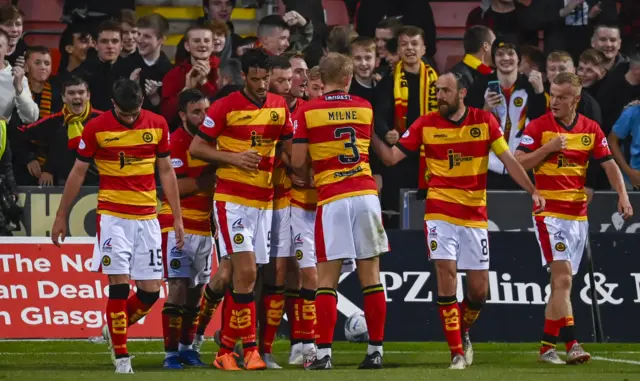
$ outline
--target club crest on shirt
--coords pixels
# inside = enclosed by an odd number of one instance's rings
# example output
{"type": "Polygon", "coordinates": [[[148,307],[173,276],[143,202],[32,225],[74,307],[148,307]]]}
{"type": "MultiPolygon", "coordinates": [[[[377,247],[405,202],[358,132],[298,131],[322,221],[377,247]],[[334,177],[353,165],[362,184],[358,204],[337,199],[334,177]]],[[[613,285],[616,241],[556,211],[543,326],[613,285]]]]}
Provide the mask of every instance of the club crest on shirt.
{"type": "Polygon", "coordinates": [[[153,135],[151,133],[147,132],[145,132],[144,134],[143,132],[142,138],[145,143],[151,143],[153,140],[153,135]]]}
{"type": "Polygon", "coordinates": [[[234,243],[238,244],[242,244],[244,241],[244,236],[242,234],[238,233],[239,234],[235,234],[233,238],[234,243]]]}
{"type": "Polygon", "coordinates": [[[555,250],[559,252],[564,252],[566,249],[566,245],[562,242],[557,242],[555,245],[555,250]]]}
{"type": "Polygon", "coordinates": [[[107,267],[111,264],[111,260],[109,256],[105,255],[104,255],[102,259],[102,265],[106,267],[107,267]]]}
{"type": "Polygon", "coordinates": [[[480,128],[476,127],[472,127],[470,131],[470,135],[474,138],[477,138],[481,136],[481,132],[480,128]]]}
{"type": "Polygon", "coordinates": [[[517,107],[521,107],[523,105],[523,101],[524,101],[522,97],[516,97],[514,100],[514,105],[517,107]]]}
{"type": "Polygon", "coordinates": [[[432,251],[436,251],[438,246],[437,242],[435,240],[431,240],[433,241],[430,241],[430,250],[432,251]]]}
{"type": "Polygon", "coordinates": [[[303,258],[303,254],[302,250],[296,250],[295,252],[296,258],[297,260],[301,260],[303,258]]]}
{"type": "Polygon", "coordinates": [[[170,262],[170,267],[175,270],[179,269],[181,267],[181,263],[180,260],[176,259],[172,259],[170,262]]]}
{"type": "Polygon", "coordinates": [[[275,122],[276,121],[279,119],[278,113],[274,111],[271,111],[270,113],[270,117],[271,121],[275,122]]]}
{"type": "Polygon", "coordinates": [[[583,135],[581,139],[581,143],[585,146],[589,146],[592,142],[592,141],[591,137],[587,135],[583,135]]]}

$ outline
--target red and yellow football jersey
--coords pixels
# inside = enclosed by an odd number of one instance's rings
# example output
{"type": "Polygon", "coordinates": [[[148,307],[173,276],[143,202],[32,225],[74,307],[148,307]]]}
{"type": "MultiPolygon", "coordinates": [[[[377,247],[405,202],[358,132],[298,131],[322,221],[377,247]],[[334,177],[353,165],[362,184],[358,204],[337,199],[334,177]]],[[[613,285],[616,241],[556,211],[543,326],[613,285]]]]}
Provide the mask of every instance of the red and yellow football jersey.
{"type": "Polygon", "coordinates": [[[308,143],[317,191],[317,204],[322,205],[339,199],[368,194],[377,195],[377,187],[370,168],[368,155],[373,123],[373,112],[369,102],[359,97],[339,92],[331,92],[304,104],[294,113],[294,142],[308,143]]]}
{"type": "Polygon", "coordinates": [[[123,125],[115,116],[113,112],[106,112],[90,121],[84,128],[78,149],[79,159],[88,162],[94,160],[100,176],[97,213],[110,215],[130,219],[151,219],[156,217],[157,200],[156,195],[155,168],[156,157],[166,157],[170,154],[168,126],[164,118],[146,110],[142,110],[138,118],[132,126],[123,125]]]}
{"type": "Polygon", "coordinates": [[[257,171],[249,171],[222,163],[217,170],[217,183],[214,200],[227,202],[264,209],[272,208],[274,195],[273,176],[275,162],[276,144],[280,141],[292,138],[292,125],[286,101],[280,96],[268,92],[264,105],[256,105],[240,90],[216,101],[210,108],[203,124],[197,134],[207,141],[216,141],[218,151],[243,152],[254,149],[262,158],[257,171]]]}
{"type": "Polygon", "coordinates": [[[600,163],[612,158],[605,135],[597,123],[579,114],[571,126],[564,126],[556,120],[550,112],[530,122],[525,130],[518,149],[527,152],[532,152],[556,137],[563,136],[567,137],[567,148],[549,155],[545,159],[538,167],[534,168],[534,175],[536,186],[540,193],[546,200],[546,206],[544,211],[536,215],[554,217],[571,220],[587,220],[587,198],[584,187],[590,156],[600,163]]]}
{"type": "MultiPolygon", "coordinates": [[[[197,178],[208,175],[212,177],[213,173],[207,174],[205,170],[211,170],[212,166],[208,163],[190,156],[189,149],[193,137],[183,128],[177,128],[170,136],[171,162],[178,179],[183,178],[197,178]]],[[[180,199],[184,228],[185,232],[191,234],[207,236],[211,236],[211,224],[210,219],[213,203],[212,197],[213,189],[209,190],[203,189],[196,193],[180,199]]],[[[166,198],[162,198],[162,206],[158,217],[162,232],[172,231],[174,221],[171,208],[166,198]]]]}
{"type": "Polygon", "coordinates": [[[423,145],[429,181],[424,220],[442,220],[456,225],[480,228],[487,228],[486,194],[489,154],[492,149],[497,156],[509,149],[496,120],[489,112],[469,107],[462,119],[456,123],[444,118],[436,111],[418,118],[404,134],[397,145],[404,153],[417,152],[423,145]]]}

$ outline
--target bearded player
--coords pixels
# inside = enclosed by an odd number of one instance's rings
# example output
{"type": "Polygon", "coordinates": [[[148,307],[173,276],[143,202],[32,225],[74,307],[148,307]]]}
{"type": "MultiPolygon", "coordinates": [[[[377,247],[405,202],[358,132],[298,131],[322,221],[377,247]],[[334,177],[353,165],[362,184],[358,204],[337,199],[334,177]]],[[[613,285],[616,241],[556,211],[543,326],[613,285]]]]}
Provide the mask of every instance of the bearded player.
{"type": "Polygon", "coordinates": [[[555,77],[550,88],[550,112],[530,123],[526,128],[516,155],[517,160],[527,169],[533,169],[536,184],[541,193],[547,200],[547,206],[544,212],[533,216],[536,236],[541,249],[542,263],[550,269],[551,294],[545,310],[545,321],[539,357],[539,361],[554,364],[564,364],[555,349],[559,334],[566,344],[567,364],[584,363],[591,357],[576,340],[574,321],[570,297],[573,277],[578,271],[584,248],[588,238],[587,199],[584,188],[587,166],[590,158],[604,169],[611,185],[619,195],[618,211],[625,220],[634,214],[629,200],[621,173],[610,152],[606,137],[597,123],[576,112],[582,88],[581,80],[574,73],[562,72],[555,77]]]}
{"type": "Polygon", "coordinates": [[[211,107],[190,148],[191,154],[203,160],[218,163],[216,191],[214,197],[214,210],[220,233],[219,247],[222,257],[231,257],[233,293],[224,312],[223,321],[228,322],[221,329],[221,347],[214,361],[215,367],[225,370],[238,370],[233,349],[237,340],[242,339],[244,350],[244,367],[248,370],[264,369],[266,365],[259,355],[256,345],[256,308],[254,292],[258,265],[269,263],[269,249],[271,230],[273,197],[274,193],[272,179],[277,144],[282,141],[285,152],[290,152],[290,143],[292,128],[286,102],[282,97],[267,92],[271,73],[271,64],[268,55],[260,49],[251,49],[242,56],[242,70],[246,83],[245,88],[215,102],[211,107]]]}
{"type": "Polygon", "coordinates": [[[68,212],[79,191],[91,162],[95,162],[100,178],[97,213],[97,241],[95,245],[92,266],[93,271],[101,271],[109,277],[109,294],[106,312],[107,324],[103,330],[103,335],[109,344],[116,373],[132,373],[131,360],[127,348],[127,328],[147,315],[159,297],[163,270],[162,244],[160,226],[156,217],[156,193],[155,170],[157,164],[160,181],[172,214],[176,250],[182,249],[184,233],[177,180],[170,160],[169,129],[164,118],[141,108],[143,101],[142,91],[138,83],[127,79],[115,81],[112,90],[113,112],[105,113],[86,124],[78,148],[78,157],[68,177],[56,216],[51,236],[53,243],[59,246],[59,238],[63,243],[66,236],[68,212]],[[137,289],[136,293],[130,297],[130,279],[134,279],[137,289]]]}
{"type": "Polygon", "coordinates": [[[347,94],[353,75],[353,61],[342,54],[331,53],[320,61],[320,66],[325,89],[324,95],[306,103],[296,110],[294,121],[295,130],[292,158],[292,167],[301,178],[309,178],[309,155],[318,193],[318,203],[315,222],[315,232],[318,284],[315,303],[317,320],[316,332],[317,355],[304,364],[307,370],[332,369],[332,341],[337,318],[337,287],[343,261],[357,259],[358,273],[364,296],[364,311],[370,338],[365,358],[360,365],[360,369],[378,369],[382,367],[384,325],[386,314],[386,302],[379,274],[379,256],[388,251],[388,242],[381,218],[381,212],[376,183],[372,175],[368,160],[369,141],[372,133],[373,113],[370,103],[358,97],[347,94]]]}
{"type": "Polygon", "coordinates": [[[438,303],[440,315],[452,360],[449,369],[463,369],[473,362],[473,353],[468,331],[477,318],[488,295],[489,248],[488,242],[486,204],[486,190],[488,155],[492,150],[504,164],[512,178],[532,196],[536,210],[544,209],[544,199],[540,196],[524,170],[511,153],[496,120],[490,113],[465,106],[463,100],[467,92],[461,76],[449,72],[436,80],[438,111],[420,117],[410,127],[395,146],[389,147],[376,136],[372,140],[373,147],[386,166],[391,166],[424,147],[429,180],[425,216],[425,231],[429,245],[429,256],[435,265],[438,288],[438,303]],[[457,270],[465,271],[467,289],[461,307],[456,298],[457,282],[457,270]]]}
{"type": "Polygon", "coordinates": [[[165,277],[168,281],[168,295],[162,311],[162,319],[165,355],[163,365],[164,369],[182,369],[184,364],[194,366],[207,366],[200,359],[199,354],[192,346],[198,321],[199,307],[204,284],[209,283],[215,247],[211,234],[211,225],[210,221],[215,173],[215,168],[206,162],[193,158],[188,151],[191,142],[204,118],[209,107],[209,101],[199,90],[191,89],[182,92],[178,98],[179,115],[182,125],[171,134],[170,145],[172,156],[171,162],[177,177],[185,230],[184,245],[182,249],[175,248],[175,232],[173,228],[173,219],[170,206],[165,197],[158,217],[162,231],[162,242],[165,277]]]}

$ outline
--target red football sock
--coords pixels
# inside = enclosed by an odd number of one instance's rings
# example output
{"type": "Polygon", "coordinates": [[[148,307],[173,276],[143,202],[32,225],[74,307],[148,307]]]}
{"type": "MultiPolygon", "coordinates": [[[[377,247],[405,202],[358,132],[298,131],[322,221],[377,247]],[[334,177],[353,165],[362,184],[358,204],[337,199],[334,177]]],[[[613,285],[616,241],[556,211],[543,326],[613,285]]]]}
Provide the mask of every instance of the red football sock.
{"type": "Polygon", "coordinates": [[[544,354],[546,352],[550,349],[555,348],[560,329],[563,322],[562,320],[555,320],[545,319],[545,321],[541,343],[540,354],[544,354]]]}
{"type": "Polygon", "coordinates": [[[365,318],[369,335],[369,345],[382,346],[383,341],[386,315],[386,302],[384,290],[384,286],[380,284],[364,287],[363,289],[364,301],[364,310],[365,318]]]}
{"type": "Polygon", "coordinates": [[[253,292],[244,294],[234,292],[232,296],[233,301],[229,308],[231,310],[229,326],[235,329],[236,337],[242,340],[245,354],[256,349],[256,306],[253,292]]]}
{"type": "Polygon", "coordinates": [[[316,333],[317,337],[316,342],[319,348],[330,348],[332,344],[335,327],[337,320],[337,291],[331,288],[318,288],[315,303],[317,319],[316,333]]]}
{"type": "Polygon", "coordinates": [[[461,313],[462,317],[461,329],[463,333],[468,332],[470,328],[475,322],[478,318],[484,303],[478,303],[472,302],[465,298],[460,306],[461,313]]]}
{"type": "MultiPolygon", "coordinates": [[[[296,336],[296,331],[299,330],[299,322],[296,318],[297,302],[301,303],[302,301],[299,294],[299,290],[287,289],[289,290],[285,290],[285,310],[287,317],[290,329],[290,342],[292,347],[296,343],[300,342],[300,338],[296,336]]],[[[314,300],[315,298],[315,292],[314,294],[314,300]]]]}
{"type": "Polygon", "coordinates": [[[183,318],[182,316],[183,312],[180,306],[168,303],[165,303],[162,311],[162,320],[164,343],[165,352],[177,352],[178,350],[181,333],[183,318]]]}
{"type": "Polygon", "coordinates": [[[225,294],[216,292],[206,285],[204,294],[202,299],[199,313],[198,317],[198,321],[196,333],[200,335],[204,335],[205,331],[214,315],[216,310],[222,301],[225,294]]]}
{"type": "Polygon", "coordinates": [[[127,297],[129,293],[129,284],[118,284],[109,286],[109,297],[106,310],[107,320],[114,352],[117,358],[124,357],[128,357],[127,342],[128,314],[127,316],[127,297]]]}
{"type": "Polygon", "coordinates": [[[263,299],[264,323],[263,321],[264,326],[261,326],[262,336],[260,344],[261,348],[260,349],[261,353],[272,353],[272,347],[276,337],[282,319],[284,308],[284,287],[265,286],[263,290],[263,299]]]}
{"type": "Polygon", "coordinates": [[[232,312],[234,309],[235,304],[232,295],[233,293],[229,287],[225,292],[225,296],[222,303],[222,317],[220,337],[222,344],[217,355],[222,355],[233,352],[238,336],[236,329],[230,326],[232,312]]]}
{"type": "Polygon", "coordinates": [[[310,344],[314,342],[315,338],[315,330],[317,321],[315,300],[316,298],[316,291],[304,288],[300,290],[300,295],[299,302],[297,302],[295,306],[296,308],[294,321],[296,322],[296,330],[294,334],[297,339],[303,343],[310,344]]]}
{"type": "Polygon", "coordinates": [[[456,355],[464,355],[462,344],[460,310],[455,294],[454,296],[438,296],[439,314],[443,325],[445,336],[451,352],[452,358],[456,355]]]}
{"type": "Polygon", "coordinates": [[[198,326],[198,317],[200,309],[199,307],[192,307],[184,305],[182,312],[182,327],[180,337],[180,343],[187,346],[192,344],[195,337],[196,330],[198,326]]]}
{"type": "Polygon", "coordinates": [[[139,288],[135,294],[128,298],[126,307],[127,309],[128,322],[129,326],[134,324],[150,313],[152,305],[159,299],[159,291],[155,292],[147,292],[139,288]]]}
{"type": "Polygon", "coordinates": [[[565,345],[567,352],[571,349],[573,345],[578,344],[578,342],[575,338],[575,322],[573,316],[568,316],[560,320],[560,327],[563,341],[565,341],[565,345]]]}

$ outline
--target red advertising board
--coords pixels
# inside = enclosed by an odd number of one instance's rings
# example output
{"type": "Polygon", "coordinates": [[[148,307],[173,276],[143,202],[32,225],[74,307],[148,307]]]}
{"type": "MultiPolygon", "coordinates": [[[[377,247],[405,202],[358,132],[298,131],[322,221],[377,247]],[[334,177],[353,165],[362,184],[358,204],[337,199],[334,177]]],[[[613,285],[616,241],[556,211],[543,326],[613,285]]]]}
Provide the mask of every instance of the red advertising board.
{"type": "MultiPolygon", "coordinates": [[[[16,237],[14,238],[0,238],[0,339],[34,338],[41,339],[66,338],[86,338],[101,335],[101,328],[107,322],[104,313],[108,296],[108,281],[105,275],[90,271],[94,238],[68,238],[60,249],[53,245],[49,238],[16,237]]],[[[129,338],[162,338],[161,312],[167,293],[166,283],[161,290],[160,297],[149,315],[129,329],[129,338]]],[[[207,335],[211,335],[219,326],[220,317],[218,312],[208,329],[207,335]]],[[[214,259],[213,274],[218,264],[214,259]]]]}

